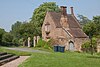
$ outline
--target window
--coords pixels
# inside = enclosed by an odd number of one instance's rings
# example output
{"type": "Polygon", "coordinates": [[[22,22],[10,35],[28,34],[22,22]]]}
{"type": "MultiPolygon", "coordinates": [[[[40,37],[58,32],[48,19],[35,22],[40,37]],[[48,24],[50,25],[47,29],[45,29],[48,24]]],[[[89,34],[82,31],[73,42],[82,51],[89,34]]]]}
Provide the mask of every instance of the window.
{"type": "Polygon", "coordinates": [[[45,25],[45,30],[46,32],[50,32],[50,24],[48,23],[46,24],[45,25]]]}

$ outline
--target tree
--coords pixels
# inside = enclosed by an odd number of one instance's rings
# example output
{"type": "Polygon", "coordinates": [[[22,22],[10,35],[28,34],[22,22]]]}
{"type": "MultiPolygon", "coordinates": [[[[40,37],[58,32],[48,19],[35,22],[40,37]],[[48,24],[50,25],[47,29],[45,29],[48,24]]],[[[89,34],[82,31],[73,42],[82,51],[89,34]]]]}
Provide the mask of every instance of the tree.
{"type": "Polygon", "coordinates": [[[20,27],[19,31],[18,31],[21,37],[20,39],[24,39],[22,40],[23,42],[24,47],[25,46],[25,42],[26,42],[28,37],[31,37],[31,40],[35,34],[34,33],[35,31],[33,23],[31,23],[25,22],[27,23],[24,22],[20,27]]]}
{"type": "Polygon", "coordinates": [[[94,16],[93,19],[93,21],[96,25],[96,35],[100,35],[100,16],[94,16]]]}
{"type": "Polygon", "coordinates": [[[96,35],[100,35],[100,16],[94,16],[92,21],[90,22],[85,24],[83,28],[84,32],[88,35],[92,34],[91,35],[91,36],[96,35]]]}
{"type": "Polygon", "coordinates": [[[20,37],[19,32],[18,32],[20,28],[20,27],[22,24],[22,22],[18,21],[14,24],[13,24],[11,28],[12,28],[11,33],[14,37],[19,39],[20,37]]]}
{"type": "Polygon", "coordinates": [[[12,43],[13,38],[12,34],[7,32],[7,33],[4,34],[2,38],[2,41],[6,43],[12,43]]]}
{"type": "Polygon", "coordinates": [[[85,26],[84,24],[83,30],[88,36],[91,35],[91,36],[95,35],[96,31],[96,24],[94,22],[91,22],[87,23],[85,26]]]}
{"type": "Polygon", "coordinates": [[[13,35],[13,39],[12,43],[17,44],[23,44],[19,42],[23,42],[21,41],[26,42],[28,37],[34,37],[32,36],[37,35],[33,33],[37,31],[33,28],[35,28],[33,24],[34,23],[29,23],[25,21],[26,22],[21,22],[17,21],[16,23],[12,25],[11,35],[12,34],[13,35]]]}
{"type": "Polygon", "coordinates": [[[15,21],[17,22],[11,26],[11,30],[10,33],[12,34],[13,38],[12,43],[18,45],[19,44],[19,40],[21,37],[20,33],[19,35],[19,30],[22,24],[23,23],[19,21],[15,21]]]}
{"type": "Polygon", "coordinates": [[[27,36],[31,36],[35,34],[33,34],[34,32],[34,27],[33,23],[31,23],[25,22],[27,23],[23,23],[20,27],[18,32],[21,36],[22,37],[27,36]]]}
{"type": "Polygon", "coordinates": [[[83,29],[85,33],[89,36],[90,40],[90,41],[91,54],[93,55],[94,49],[95,49],[97,45],[96,44],[96,40],[97,42],[96,38],[93,37],[95,37],[99,35],[100,35],[100,16],[96,16],[92,18],[94,19],[90,22],[84,25],[83,29]]]}
{"type": "Polygon", "coordinates": [[[85,52],[91,52],[92,56],[95,51],[96,53],[97,41],[96,43],[97,39],[97,38],[94,37],[90,40],[92,40],[92,48],[91,47],[91,42],[89,41],[88,41],[83,44],[82,45],[82,50],[85,52]]]}
{"type": "Polygon", "coordinates": [[[58,6],[57,6],[55,2],[46,2],[42,4],[40,6],[34,10],[33,15],[30,22],[34,24],[35,30],[34,34],[36,35],[40,35],[41,37],[41,29],[45,16],[47,11],[54,11],[59,12],[60,10],[58,6]]]}
{"type": "MultiPolygon", "coordinates": [[[[88,23],[85,25],[84,25],[83,29],[85,33],[89,36],[90,40],[89,47],[90,47],[91,55],[93,55],[94,51],[93,41],[92,40],[94,34],[95,36],[96,30],[96,24],[94,22],[90,22],[88,23]]],[[[84,43],[84,45],[85,45],[85,44],[84,43]]]]}
{"type": "Polygon", "coordinates": [[[0,28],[0,43],[2,43],[2,37],[5,32],[5,30],[0,28]]]}
{"type": "Polygon", "coordinates": [[[78,14],[78,16],[77,16],[79,21],[82,26],[83,26],[87,23],[91,21],[92,20],[90,20],[86,17],[82,15],[78,14]]]}

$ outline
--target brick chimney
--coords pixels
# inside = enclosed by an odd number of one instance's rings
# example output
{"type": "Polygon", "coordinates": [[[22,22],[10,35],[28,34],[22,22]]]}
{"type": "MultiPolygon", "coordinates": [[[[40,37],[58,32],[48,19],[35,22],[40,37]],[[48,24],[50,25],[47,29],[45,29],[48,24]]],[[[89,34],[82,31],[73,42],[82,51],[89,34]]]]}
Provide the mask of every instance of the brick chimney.
{"type": "Polygon", "coordinates": [[[62,15],[66,16],[67,15],[67,11],[66,8],[68,7],[64,6],[60,6],[62,15]]]}
{"type": "Polygon", "coordinates": [[[74,15],[73,8],[74,7],[70,7],[71,11],[71,14],[74,15]]]}
{"type": "Polygon", "coordinates": [[[62,27],[67,28],[68,28],[68,25],[67,20],[68,22],[67,13],[67,8],[68,7],[64,6],[59,7],[61,8],[61,16],[60,23],[62,27]]]}

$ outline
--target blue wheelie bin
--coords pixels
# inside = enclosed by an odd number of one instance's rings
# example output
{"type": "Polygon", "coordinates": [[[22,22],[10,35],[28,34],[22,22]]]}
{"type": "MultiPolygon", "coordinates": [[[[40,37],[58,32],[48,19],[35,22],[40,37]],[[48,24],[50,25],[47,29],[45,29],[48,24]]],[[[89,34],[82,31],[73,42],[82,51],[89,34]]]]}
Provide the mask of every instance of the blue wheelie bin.
{"type": "Polygon", "coordinates": [[[54,45],[54,52],[58,52],[58,45],[54,45]]]}
{"type": "Polygon", "coordinates": [[[60,52],[64,52],[65,50],[65,46],[60,46],[60,52]]]}

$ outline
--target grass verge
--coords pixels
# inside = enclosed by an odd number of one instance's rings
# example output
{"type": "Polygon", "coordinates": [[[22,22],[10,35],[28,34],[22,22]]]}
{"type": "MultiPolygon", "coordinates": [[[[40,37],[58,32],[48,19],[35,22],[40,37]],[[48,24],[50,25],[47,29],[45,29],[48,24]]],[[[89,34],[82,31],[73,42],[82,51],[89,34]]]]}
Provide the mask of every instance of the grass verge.
{"type": "Polygon", "coordinates": [[[5,47],[0,47],[0,52],[5,52],[17,55],[18,56],[29,56],[33,53],[29,52],[26,52],[13,50],[6,49],[5,47]]]}

